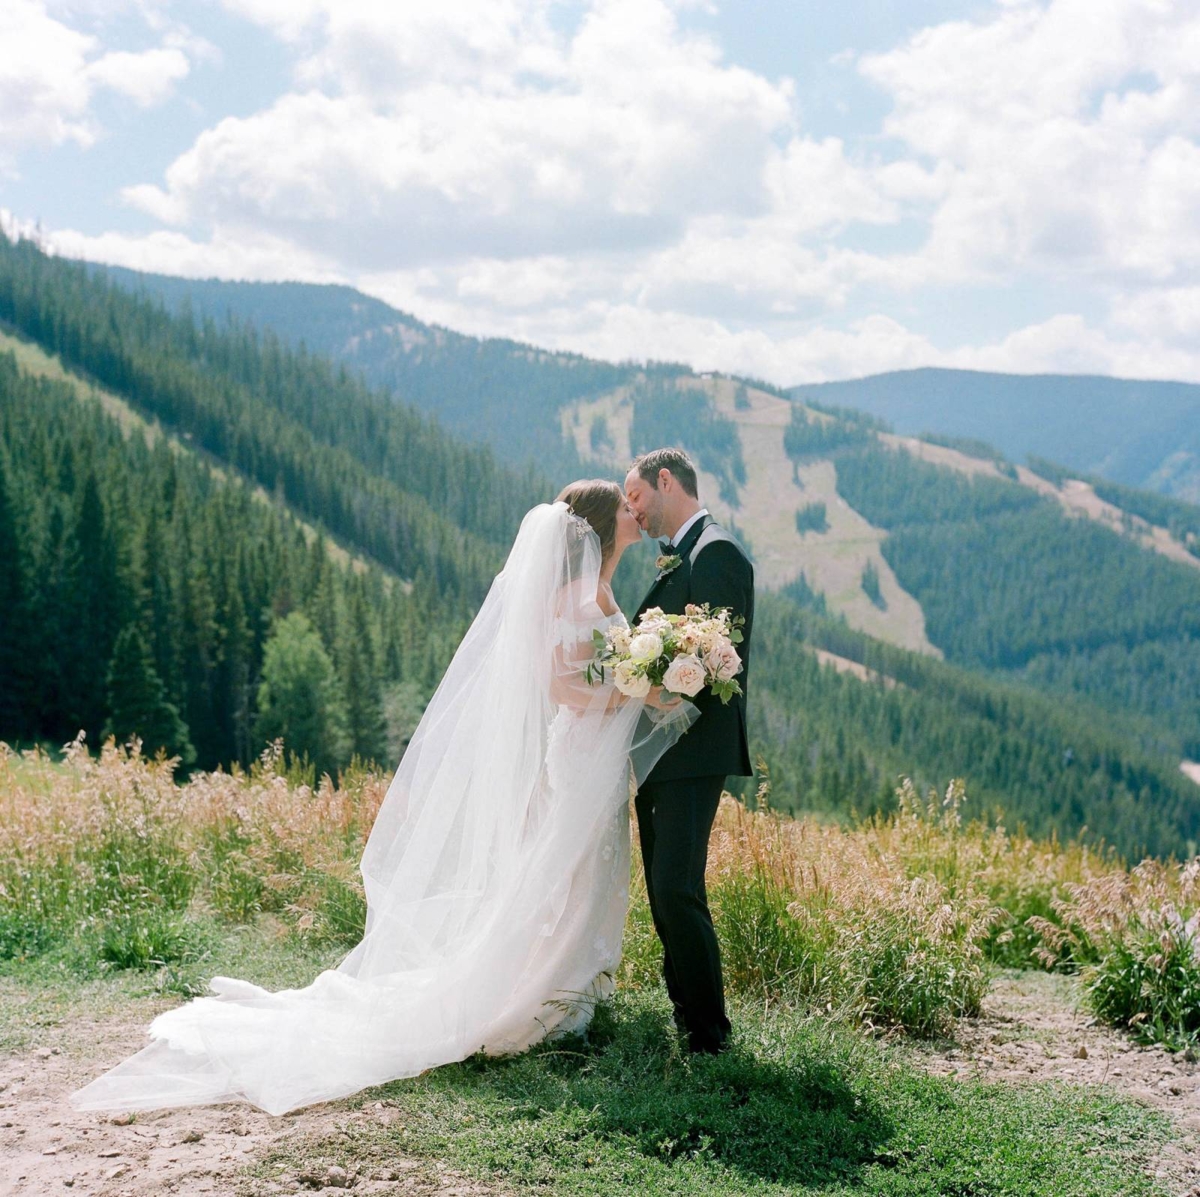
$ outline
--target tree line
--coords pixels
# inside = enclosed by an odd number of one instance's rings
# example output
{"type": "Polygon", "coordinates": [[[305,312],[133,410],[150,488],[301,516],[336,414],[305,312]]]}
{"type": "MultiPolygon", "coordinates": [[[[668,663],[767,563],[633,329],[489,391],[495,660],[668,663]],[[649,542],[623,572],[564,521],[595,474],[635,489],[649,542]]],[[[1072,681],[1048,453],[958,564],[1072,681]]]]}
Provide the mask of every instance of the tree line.
{"type": "Polygon", "coordinates": [[[450,597],[432,576],[419,571],[410,584],[370,564],[356,571],[332,560],[328,541],[234,479],[220,479],[193,454],[175,451],[162,435],[150,446],[138,431],[127,437],[95,401],[81,401],[70,386],[21,374],[9,353],[0,357],[0,604],[0,739],[64,742],[83,728],[92,744],[105,735],[142,735],[150,752],[160,747],[201,768],[247,762],[287,726],[290,746],[322,768],[336,769],[355,755],[384,762],[397,755],[405,720],[436,683],[471,613],[470,600],[450,597]],[[393,742],[387,741],[391,706],[393,742]]]}

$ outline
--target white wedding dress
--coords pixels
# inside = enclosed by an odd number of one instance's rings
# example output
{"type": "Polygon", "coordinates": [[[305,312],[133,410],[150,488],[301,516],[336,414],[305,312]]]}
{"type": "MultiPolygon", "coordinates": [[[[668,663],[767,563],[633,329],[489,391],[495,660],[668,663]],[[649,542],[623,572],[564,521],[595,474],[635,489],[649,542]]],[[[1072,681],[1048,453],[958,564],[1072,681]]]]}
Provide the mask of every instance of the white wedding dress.
{"type": "Polygon", "coordinates": [[[581,672],[593,652],[592,635],[623,616],[604,616],[597,604],[601,547],[589,526],[558,503],[536,507],[525,517],[509,557],[435,693],[389,787],[360,862],[368,906],[364,938],[335,969],[324,971],[307,987],[273,993],[245,981],[214,977],[212,992],[155,1018],[148,1046],[71,1096],[77,1109],[140,1109],[245,1100],[275,1115],[483,1052],[518,1052],[548,1035],[585,1027],[595,1000],[611,991],[628,900],[630,776],[640,780],[696,716],[690,703],[667,715],[617,694],[610,683],[589,686],[581,672]]]}

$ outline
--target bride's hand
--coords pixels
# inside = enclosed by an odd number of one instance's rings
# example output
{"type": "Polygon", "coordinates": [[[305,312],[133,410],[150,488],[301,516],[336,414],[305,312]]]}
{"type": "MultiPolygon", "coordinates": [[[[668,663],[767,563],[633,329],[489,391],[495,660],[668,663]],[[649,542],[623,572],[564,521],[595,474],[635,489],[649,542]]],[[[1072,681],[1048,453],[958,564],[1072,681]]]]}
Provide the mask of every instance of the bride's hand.
{"type": "Polygon", "coordinates": [[[654,685],[644,700],[646,705],[664,711],[670,711],[676,709],[683,701],[681,696],[667,690],[660,685],[654,685]]]}

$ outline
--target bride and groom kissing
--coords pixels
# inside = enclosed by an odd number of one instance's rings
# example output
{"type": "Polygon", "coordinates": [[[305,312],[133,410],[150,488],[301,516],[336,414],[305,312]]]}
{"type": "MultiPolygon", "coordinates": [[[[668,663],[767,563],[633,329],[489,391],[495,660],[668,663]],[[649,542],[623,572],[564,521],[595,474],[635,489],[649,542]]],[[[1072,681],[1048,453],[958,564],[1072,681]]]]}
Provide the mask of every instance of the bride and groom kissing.
{"type": "Polygon", "coordinates": [[[596,1002],[612,993],[628,903],[631,782],[650,908],[664,951],[664,978],[683,1046],[693,1054],[716,1054],[729,1039],[719,953],[704,883],[708,841],[726,776],[751,776],[744,698],[753,618],[753,569],[742,547],[700,504],[695,466],[684,451],[670,447],[641,454],[620,486],[604,480],[580,480],[526,514],[505,563],[431,699],[376,815],[360,864],[368,910],[363,938],[344,960],[303,988],[271,992],[244,980],[214,976],[208,994],[158,1016],[150,1026],[150,1045],[70,1096],[77,1109],[130,1110],[245,1100],[275,1115],[483,1053],[517,1053],[547,1037],[585,1030],[596,1002]],[[729,609],[742,625],[740,691],[726,703],[704,690],[687,702],[656,685],[638,698],[606,676],[589,676],[598,634],[629,625],[613,598],[612,577],[622,555],[644,533],[662,539],[658,574],[638,609],[681,615],[691,604],[729,609]]]}

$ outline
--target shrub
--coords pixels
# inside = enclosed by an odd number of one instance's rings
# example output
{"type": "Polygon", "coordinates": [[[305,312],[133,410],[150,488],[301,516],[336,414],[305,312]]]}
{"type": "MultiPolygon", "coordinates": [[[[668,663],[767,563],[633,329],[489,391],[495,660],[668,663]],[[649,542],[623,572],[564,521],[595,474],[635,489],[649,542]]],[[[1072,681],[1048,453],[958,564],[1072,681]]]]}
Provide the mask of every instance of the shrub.
{"type": "Polygon", "coordinates": [[[207,942],[198,925],[176,912],[148,904],[116,907],[100,920],[96,929],[97,955],[100,960],[116,968],[146,970],[195,961],[204,954],[207,942]]]}
{"type": "Polygon", "coordinates": [[[759,791],[760,811],[750,812],[730,798],[723,799],[713,836],[709,879],[731,987],[763,998],[821,1005],[879,1025],[897,1025],[920,1035],[946,1030],[956,1016],[976,1012],[987,983],[988,967],[982,948],[1000,912],[978,887],[963,880],[953,888],[923,868],[914,876],[911,863],[888,842],[897,819],[918,820],[910,802],[893,820],[850,829],[781,817],[769,809],[765,787],[759,791]]]}
{"type": "Polygon", "coordinates": [[[1068,895],[1054,903],[1058,924],[1042,919],[1031,920],[1043,939],[1046,959],[1055,960],[1068,948],[1081,965],[1088,1006],[1104,1021],[1128,1028],[1138,1039],[1177,1048],[1195,1044],[1200,1036],[1200,856],[1183,865],[1146,860],[1127,873],[1114,872],[1068,888],[1068,895]]]}

